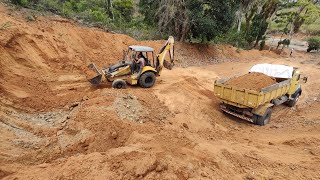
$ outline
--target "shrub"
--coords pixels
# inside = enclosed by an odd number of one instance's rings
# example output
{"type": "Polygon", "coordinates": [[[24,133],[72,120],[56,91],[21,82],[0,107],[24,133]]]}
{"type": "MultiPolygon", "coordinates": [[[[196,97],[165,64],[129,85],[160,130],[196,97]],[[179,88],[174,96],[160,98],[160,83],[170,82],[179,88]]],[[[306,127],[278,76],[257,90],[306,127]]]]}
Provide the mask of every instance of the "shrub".
{"type": "Polygon", "coordinates": [[[220,35],[215,38],[214,41],[215,43],[219,43],[230,44],[234,46],[239,48],[243,48],[245,49],[249,48],[249,44],[246,40],[245,35],[243,32],[238,33],[236,30],[232,30],[224,34],[220,35]]]}
{"type": "Polygon", "coordinates": [[[317,52],[320,48],[320,38],[319,36],[317,37],[312,37],[308,39],[308,47],[307,52],[309,52],[313,50],[317,50],[317,52]]]}
{"type": "Polygon", "coordinates": [[[29,2],[27,1],[29,0],[11,0],[12,3],[18,5],[25,7],[27,6],[29,2]]]}
{"type": "Polygon", "coordinates": [[[108,19],[106,14],[103,12],[99,10],[91,10],[89,11],[90,19],[91,21],[96,22],[103,22],[103,23],[107,22],[107,18],[108,19]]]}
{"type": "Polygon", "coordinates": [[[39,3],[35,5],[37,10],[43,10],[48,11],[59,14],[60,12],[61,7],[62,9],[61,3],[59,3],[59,0],[42,0],[41,3],[39,3]]]}

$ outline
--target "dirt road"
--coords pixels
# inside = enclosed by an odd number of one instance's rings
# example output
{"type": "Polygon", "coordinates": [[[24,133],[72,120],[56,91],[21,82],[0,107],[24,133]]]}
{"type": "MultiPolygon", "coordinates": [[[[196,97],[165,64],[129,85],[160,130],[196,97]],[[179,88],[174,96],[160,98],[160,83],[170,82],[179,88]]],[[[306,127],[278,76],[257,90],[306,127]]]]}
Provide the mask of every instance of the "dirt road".
{"type": "MultiPolygon", "coordinates": [[[[302,39],[293,39],[290,44],[289,47],[287,47],[290,51],[293,47],[294,51],[294,52],[298,50],[298,51],[302,51],[306,52],[308,47],[308,44],[306,40],[302,39]]],[[[268,39],[267,39],[266,43],[268,43],[266,44],[275,48],[277,47],[278,43],[280,40],[280,37],[272,37],[268,39]]],[[[281,50],[282,46],[282,44],[280,47],[281,50]]],[[[282,41],[284,38],[281,39],[282,41]]]]}
{"type": "Polygon", "coordinates": [[[320,61],[319,54],[314,53],[310,55],[299,51],[292,58],[285,55],[280,56],[270,52],[252,50],[237,52],[235,48],[228,46],[212,46],[176,43],[176,52],[177,66],[171,71],[165,69],[153,88],[130,87],[124,90],[111,89],[109,84],[102,88],[91,87],[84,76],[84,68],[91,60],[101,66],[110,64],[121,58],[122,52],[127,45],[144,44],[159,49],[165,41],[151,41],[139,42],[124,35],[109,34],[98,30],[80,27],[73,22],[55,17],[38,17],[35,22],[28,22],[23,18],[27,12],[12,13],[7,7],[0,6],[0,24],[10,20],[12,27],[1,31],[0,38],[0,133],[0,178],[7,179],[232,179],[320,179],[320,149],[320,61]],[[303,85],[303,94],[295,109],[284,106],[275,107],[270,124],[262,127],[225,115],[218,108],[220,102],[213,94],[213,84],[216,79],[244,74],[256,63],[269,63],[286,64],[298,67],[309,77],[309,82],[303,85]]]}

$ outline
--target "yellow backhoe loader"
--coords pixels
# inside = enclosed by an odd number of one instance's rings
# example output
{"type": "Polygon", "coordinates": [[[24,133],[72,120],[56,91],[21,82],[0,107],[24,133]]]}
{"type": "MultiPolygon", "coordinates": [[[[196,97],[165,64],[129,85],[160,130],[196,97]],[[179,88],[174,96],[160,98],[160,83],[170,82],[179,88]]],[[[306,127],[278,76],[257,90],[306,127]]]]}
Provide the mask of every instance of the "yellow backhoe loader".
{"type": "Polygon", "coordinates": [[[134,85],[139,85],[144,88],[149,88],[154,85],[156,80],[156,76],[160,76],[163,66],[171,70],[174,65],[174,37],[170,36],[158,54],[154,57],[154,49],[150,47],[144,46],[129,46],[128,50],[125,55],[124,60],[119,61],[118,63],[108,67],[104,68],[100,71],[97,68],[94,63],[89,64],[88,67],[89,68],[97,73],[97,76],[89,80],[93,85],[99,85],[106,80],[112,83],[112,87],[119,89],[126,88],[127,84],[134,85]],[[142,55],[145,61],[145,65],[141,70],[139,65],[136,62],[138,55],[142,55]],[[166,61],[165,58],[167,53],[169,53],[170,61],[166,61]]]}

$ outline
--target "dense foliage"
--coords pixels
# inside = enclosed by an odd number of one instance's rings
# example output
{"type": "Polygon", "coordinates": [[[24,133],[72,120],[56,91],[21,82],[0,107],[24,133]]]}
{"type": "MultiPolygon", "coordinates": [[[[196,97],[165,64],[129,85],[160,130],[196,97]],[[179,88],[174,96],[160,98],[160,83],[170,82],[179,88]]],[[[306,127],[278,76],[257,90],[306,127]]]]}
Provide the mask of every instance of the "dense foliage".
{"type": "Polygon", "coordinates": [[[50,11],[54,13],[59,14],[66,17],[83,20],[83,21],[91,23],[96,23],[104,25],[108,24],[117,26],[123,23],[131,22],[134,11],[134,4],[132,0],[11,0],[12,3],[25,7],[29,7],[37,10],[41,10],[50,11]]]}
{"type": "Polygon", "coordinates": [[[207,40],[211,40],[217,36],[228,31],[233,26],[235,14],[237,7],[237,3],[233,0],[187,0],[183,1],[177,0],[163,0],[159,1],[145,0],[140,0],[139,4],[141,8],[140,10],[141,14],[145,16],[145,21],[152,25],[157,26],[161,34],[174,34],[178,40],[183,41],[192,38],[198,38],[203,41],[207,40]]]}
{"type": "Polygon", "coordinates": [[[271,22],[281,24],[283,34],[290,37],[284,37],[290,40],[293,34],[299,31],[299,29],[304,23],[309,23],[314,19],[320,16],[319,0],[211,0],[123,0],[7,0],[17,5],[34,9],[48,11],[67,17],[72,18],[87,24],[97,26],[106,29],[128,34],[140,39],[165,38],[172,34],[179,41],[211,42],[220,43],[228,43],[238,47],[247,48],[251,48],[260,46],[260,50],[264,47],[267,32],[270,27],[271,22]]]}

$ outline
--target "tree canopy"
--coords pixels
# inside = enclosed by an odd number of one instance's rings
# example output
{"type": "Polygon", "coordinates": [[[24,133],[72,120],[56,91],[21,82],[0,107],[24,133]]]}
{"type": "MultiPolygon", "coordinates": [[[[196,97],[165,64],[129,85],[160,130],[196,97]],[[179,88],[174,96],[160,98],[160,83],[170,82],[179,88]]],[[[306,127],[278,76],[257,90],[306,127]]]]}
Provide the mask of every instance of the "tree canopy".
{"type": "Polygon", "coordinates": [[[183,41],[187,38],[200,38],[202,41],[207,40],[211,40],[221,33],[225,33],[232,27],[235,17],[235,13],[238,5],[235,0],[187,0],[183,1],[177,0],[162,0],[158,1],[146,0],[141,0],[140,3],[141,10],[139,11],[145,16],[145,21],[158,26],[160,33],[165,34],[174,34],[178,40],[183,41]]]}
{"type": "Polygon", "coordinates": [[[172,34],[178,41],[190,41],[194,40],[202,42],[209,42],[209,41],[230,43],[234,45],[249,48],[256,47],[260,41],[264,41],[268,30],[271,24],[277,24],[277,27],[283,27],[279,30],[291,40],[293,34],[299,31],[303,24],[311,24],[320,18],[320,0],[156,0],[60,0],[9,0],[13,3],[22,6],[39,10],[49,11],[90,24],[109,29],[134,36],[138,38],[164,38],[172,34]]]}

